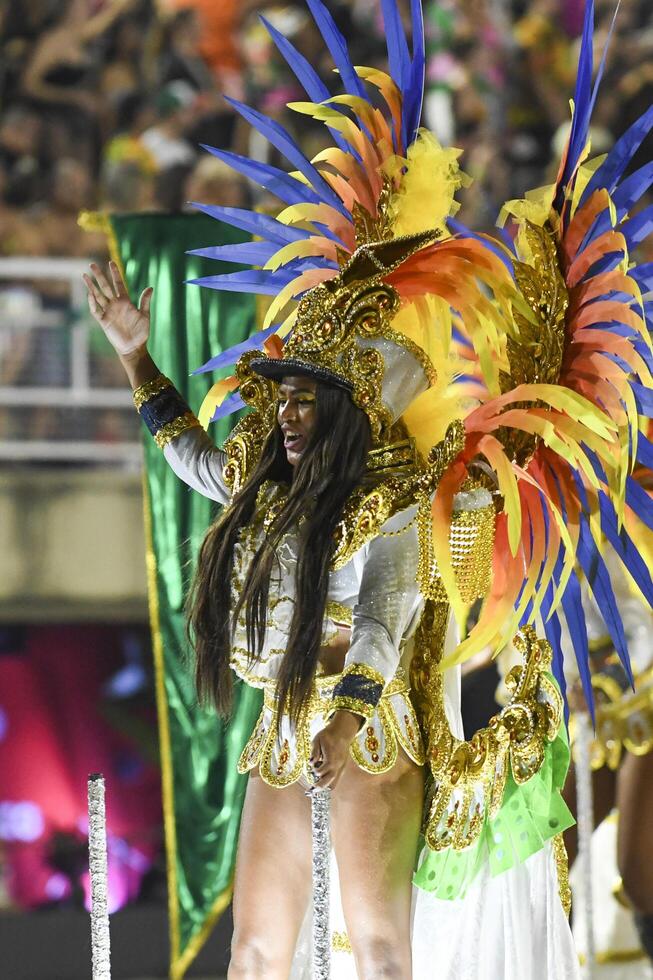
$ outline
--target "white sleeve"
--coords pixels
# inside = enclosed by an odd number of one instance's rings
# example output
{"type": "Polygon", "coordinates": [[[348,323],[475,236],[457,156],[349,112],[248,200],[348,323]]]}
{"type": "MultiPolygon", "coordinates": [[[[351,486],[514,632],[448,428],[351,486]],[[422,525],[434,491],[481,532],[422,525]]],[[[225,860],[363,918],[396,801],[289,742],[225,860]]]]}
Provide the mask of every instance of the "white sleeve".
{"type": "Polygon", "coordinates": [[[205,496],[224,504],[229,502],[231,494],[224,480],[223,472],[226,461],[226,454],[217,448],[204,431],[186,401],[168,378],[161,374],[136,389],[133,394],[135,405],[142,420],[173,470],[185,483],[205,496]]]}
{"type": "Polygon", "coordinates": [[[178,477],[190,487],[203,495],[224,505],[231,500],[231,491],[224,481],[223,472],[227,459],[226,452],[216,447],[201,426],[197,425],[188,428],[165,445],[163,452],[166,460],[178,477]]]}
{"type": "Polygon", "coordinates": [[[414,520],[416,508],[412,507],[396,515],[384,524],[382,532],[366,546],[362,576],[357,603],[354,607],[351,641],[341,678],[334,690],[333,709],[346,708],[367,717],[372,714],[385,686],[394,676],[400,661],[402,643],[417,610],[421,605],[419,590],[416,579],[418,548],[417,532],[414,520]]]}

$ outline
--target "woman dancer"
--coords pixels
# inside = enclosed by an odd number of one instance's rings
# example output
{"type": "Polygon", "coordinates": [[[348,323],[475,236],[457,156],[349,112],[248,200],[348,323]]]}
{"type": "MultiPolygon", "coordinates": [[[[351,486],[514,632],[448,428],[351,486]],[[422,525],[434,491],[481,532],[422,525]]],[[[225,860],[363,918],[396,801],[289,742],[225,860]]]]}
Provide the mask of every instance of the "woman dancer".
{"type": "MultiPolygon", "coordinates": [[[[371,433],[367,415],[355,405],[345,387],[319,379],[305,366],[285,368],[276,392],[276,418],[258,464],[229,509],[209,531],[200,554],[190,616],[197,651],[197,690],[228,715],[232,684],[229,661],[241,677],[266,689],[266,735],[276,731],[276,704],[290,703],[271,757],[259,752],[258,768],[252,768],[243,815],[234,894],[234,936],[229,977],[287,978],[295,945],[311,894],[310,802],[305,790],[314,782],[338,790],[333,800],[332,833],[337,862],[347,872],[341,879],[342,902],[359,976],[409,977],[411,878],[417,847],[423,801],[423,755],[418,726],[399,667],[400,653],[420,606],[415,576],[416,546],[414,507],[385,523],[381,535],[339,573],[329,573],[335,530],[347,500],[363,482],[372,490],[380,472],[368,468],[371,433]],[[349,747],[356,736],[359,753],[375,769],[380,740],[394,740],[395,762],[373,775],[354,761],[349,747]],[[290,718],[304,715],[313,737],[308,759],[304,745],[291,744],[290,718]],[[385,734],[375,706],[387,676],[393,683],[383,696],[399,731],[385,734]],[[346,663],[353,666],[346,678],[338,680],[346,663]],[[351,607],[358,602],[352,634],[351,607]]],[[[160,375],[147,352],[151,290],[142,295],[138,309],[131,304],[115,264],[108,278],[96,264],[87,280],[91,308],[120,357],[138,401],[143,397],[155,434],[162,432],[154,413],[169,421],[185,419],[184,429],[164,446],[167,460],[186,483],[226,505],[232,496],[223,474],[228,459],[210,441],[172,387],[160,375]]],[[[249,743],[256,749],[257,730],[249,743]]]]}
{"type": "Polygon", "coordinates": [[[447,231],[460,185],[455,155],[418,128],[424,65],[419,4],[414,2],[412,55],[395,4],[383,3],[391,75],[350,65],[344,40],[320,0],[308,2],[335,61],[346,92],[335,102],[305,59],[271,27],[271,35],[313,101],[292,107],[325,123],[337,144],[309,162],[284,128],[244,105],[234,106],[293,164],[293,174],[213,148],[213,153],[287,203],[277,219],[239,209],[208,208],[209,214],[257,234],[258,241],[206,250],[206,255],[255,267],[203,281],[212,288],[255,290],[274,295],[264,328],[237,357],[236,376],[216,387],[241,393],[211,406],[218,416],[245,404],[252,410],[217,451],[167,379],[160,376],[146,353],[150,293],[133,308],[116,270],[87,277],[91,310],[119,351],[134,387],[136,406],[172,466],[188,484],[229,506],[205,540],[190,603],[190,627],[197,654],[197,689],[226,712],[230,696],[229,664],[242,679],[264,689],[264,708],[239,762],[251,774],[236,874],[233,977],[286,976],[308,896],[308,806],[298,782],[334,787],[334,840],[345,920],[359,976],[432,977],[434,950],[443,979],[575,977],[577,963],[554,883],[553,842],[570,821],[560,795],[568,760],[560,694],[550,673],[551,657],[561,678],[560,615],[566,618],[582,673],[587,670],[587,633],[578,613],[576,560],[600,596],[620,658],[629,661],[601,550],[607,539],[651,602],[653,586],[619,521],[626,511],[629,530],[652,515],[627,481],[634,457],[649,451],[637,417],[648,412],[652,357],[641,293],[651,274],[632,265],[630,253],[646,226],[626,219],[649,174],[619,188],[619,178],[651,121],[646,117],[599,167],[584,163],[591,105],[592,7],[588,6],[572,129],[556,183],[527,200],[506,205],[514,218],[515,246],[447,231]],[[470,744],[460,738],[457,663],[487,644],[498,649],[518,630],[525,664],[509,677],[511,702],[470,744]],[[423,850],[417,870],[412,945],[409,941],[410,878],[417,842],[424,762],[429,786],[423,850]],[[485,602],[472,633],[459,645],[453,623],[478,596],[485,602]],[[549,643],[537,639],[530,626],[542,614],[549,643]]]}

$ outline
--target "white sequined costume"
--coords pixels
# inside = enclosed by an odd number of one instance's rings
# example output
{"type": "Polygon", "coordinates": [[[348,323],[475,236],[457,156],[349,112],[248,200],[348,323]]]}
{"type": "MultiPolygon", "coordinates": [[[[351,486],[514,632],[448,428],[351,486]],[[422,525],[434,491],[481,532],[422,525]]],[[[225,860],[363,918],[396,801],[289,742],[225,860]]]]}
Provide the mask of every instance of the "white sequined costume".
{"type": "MultiPolygon", "coordinates": [[[[550,843],[529,859],[495,878],[486,869],[462,898],[447,902],[416,886],[413,903],[413,968],[415,980],[574,980],[578,975],[578,960],[560,898],[560,884],[550,843]],[[436,967],[433,949],[439,949],[436,967]]],[[[330,574],[324,637],[327,642],[337,624],[350,621],[346,611],[351,610],[351,642],[344,670],[366,666],[383,677],[385,686],[377,706],[368,710],[364,725],[351,748],[353,759],[368,773],[388,770],[402,749],[418,764],[424,762],[424,750],[407,683],[414,632],[423,608],[415,574],[418,548],[414,506],[395,515],[382,526],[381,534],[360,549],[344,567],[330,574]]],[[[276,736],[274,686],[292,613],[296,548],[290,536],[280,546],[278,573],[270,590],[270,620],[261,657],[252,663],[247,653],[243,623],[236,628],[231,666],[247,683],[264,689],[264,707],[239,763],[242,772],[256,767],[269,784],[282,787],[304,777],[310,739],[320,730],[333,706],[333,691],[341,677],[317,677],[309,725],[297,732],[284,717],[280,735],[276,736]]],[[[199,492],[225,505],[230,499],[223,477],[225,457],[198,426],[192,426],[164,446],[165,457],[178,476],[199,492]]],[[[459,667],[445,674],[443,705],[451,731],[462,740],[459,667]]],[[[308,916],[298,941],[291,980],[310,980],[310,920],[308,916]]],[[[334,980],[356,980],[354,963],[345,943],[334,942],[332,973],[334,980]]],[[[337,886],[337,869],[333,860],[331,921],[333,937],[347,937],[337,886]]],[[[260,532],[254,526],[243,535],[236,552],[234,589],[260,532]]],[[[458,641],[455,626],[451,620],[445,645],[451,650],[458,641]]],[[[478,506],[487,505],[486,497],[479,492],[478,506]]],[[[273,497],[278,489],[270,486],[266,492],[273,497]]]]}

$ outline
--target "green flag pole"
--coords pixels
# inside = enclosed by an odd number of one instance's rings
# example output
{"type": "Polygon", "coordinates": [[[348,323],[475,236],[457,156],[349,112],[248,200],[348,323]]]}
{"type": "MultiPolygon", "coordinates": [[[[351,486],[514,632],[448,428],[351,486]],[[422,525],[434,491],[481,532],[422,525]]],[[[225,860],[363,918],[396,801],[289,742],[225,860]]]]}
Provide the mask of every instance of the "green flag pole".
{"type": "MultiPolygon", "coordinates": [[[[217,510],[215,504],[184,486],[172,472],[152,439],[144,433],[144,498],[148,583],[159,729],[164,823],[167,858],[171,979],[181,979],[230,901],[240,818],[247,778],[237,774],[236,763],[260,709],[260,692],[239,685],[232,717],[228,726],[197,705],[184,623],[184,601],[198,547],[217,510]]],[[[196,412],[214,379],[207,375],[190,376],[191,371],[221,350],[250,336],[254,329],[255,302],[252,297],[184,285],[185,280],[236,268],[185,254],[190,249],[241,241],[244,235],[203,215],[88,215],[81,218],[85,227],[103,227],[112,256],[121,268],[133,300],[148,284],[154,287],[150,352],[163,373],[170,377],[196,412]]],[[[232,421],[225,420],[213,425],[211,435],[219,445],[227,437],[232,421]]]]}

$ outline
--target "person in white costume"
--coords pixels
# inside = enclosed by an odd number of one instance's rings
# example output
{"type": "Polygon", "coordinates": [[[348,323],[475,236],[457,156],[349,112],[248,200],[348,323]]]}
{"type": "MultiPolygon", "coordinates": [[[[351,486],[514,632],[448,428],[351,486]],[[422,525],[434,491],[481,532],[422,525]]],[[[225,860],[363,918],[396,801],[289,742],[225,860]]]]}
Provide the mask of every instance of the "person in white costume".
{"type": "MultiPolygon", "coordinates": [[[[492,961],[483,952],[483,929],[475,928],[480,943],[457,942],[449,965],[443,950],[438,969],[443,977],[477,976],[483,962],[491,975],[538,976],[533,970],[547,964],[547,975],[575,976],[576,958],[561,900],[555,866],[548,847],[525,863],[493,880],[486,868],[461,899],[448,901],[411,887],[422,808],[424,750],[418,721],[408,693],[415,632],[425,608],[415,576],[419,553],[415,503],[385,520],[369,541],[353,551],[349,560],[329,575],[326,608],[310,710],[297,722],[285,714],[278,725],[278,701],[273,697],[294,613],[298,538],[287,533],[276,550],[277,567],[270,581],[268,628],[255,660],[248,655],[247,618],[236,616],[231,635],[230,666],[247,682],[267,692],[263,712],[242,755],[240,769],[253,772],[243,818],[235,894],[235,934],[231,975],[286,975],[310,893],[307,787],[317,779],[334,788],[334,855],[343,869],[332,920],[354,951],[358,976],[373,976],[379,968],[394,976],[429,977],[434,935],[453,936],[455,922],[476,921],[489,896],[495,915],[489,931],[525,933],[514,914],[525,907],[539,939],[535,957],[523,958],[535,948],[530,938],[521,953],[514,940],[495,948],[492,961]],[[251,879],[256,881],[261,904],[284,909],[285,929],[274,926],[275,940],[263,954],[247,935],[250,921],[258,928],[258,901],[253,901],[251,879]],[[271,873],[281,846],[296,885],[290,888],[271,873]],[[357,672],[384,690],[379,701],[372,705],[370,684],[359,684],[357,672]],[[269,849],[269,885],[261,886],[269,849]],[[347,677],[355,675],[355,686],[347,690],[347,677]],[[400,932],[402,907],[405,937],[400,932]]],[[[138,311],[129,301],[115,265],[110,280],[94,265],[94,280],[87,278],[91,308],[116,348],[145,410],[150,423],[157,410],[184,422],[162,448],[169,464],[190,487],[226,505],[232,491],[225,478],[230,456],[213,445],[167,380],[161,378],[147,353],[147,295],[138,311]]],[[[278,421],[288,464],[297,465],[312,433],[323,384],[300,374],[283,376],[278,387],[278,421]]],[[[264,495],[257,491],[258,510],[239,539],[233,559],[231,601],[236,604],[252,559],[261,543],[265,521],[282,490],[265,483],[264,495]]],[[[445,674],[443,703],[452,735],[462,741],[459,702],[459,667],[445,674]]],[[[460,492],[453,508],[461,515],[486,514],[492,498],[486,489],[460,492]]],[[[293,969],[302,975],[304,958],[300,941],[293,969]]],[[[444,649],[456,646],[452,618],[444,649]]],[[[349,963],[336,966],[334,976],[352,971],[349,963]]],[[[379,493],[379,480],[369,486],[379,493]]]]}
{"type": "MultiPolygon", "coordinates": [[[[90,309],[121,357],[142,418],[172,467],[191,487],[226,505],[202,545],[188,608],[199,696],[228,717],[235,675],[264,691],[263,710],[241,756],[239,770],[250,773],[237,857],[231,978],[281,980],[304,969],[301,936],[311,891],[309,804],[304,790],[332,789],[333,841],[343,926],[358,976],[426,980],[564,980],[577,976],[578,962],[558,891],[568,903],[560,834],[573,822],[561,795],[569,759],[561,693],[560,607],[572,625],[575,654],[584,661],[583,624],[573,620],[578,564],[598,569],[595,578],[611,602],[597,536],[647,508],[627,492],[640,423],[652,402],[653,379],[642,347],[647,332],[638,271],[628,252],[639,225],[616,229],[638,196],[630,182],[621,194],[619,180],[635,141],[602,163],[586,162],[592,95],[591,2],[588,6],[571,133],[555,184],[505,208],[513,218],[513,246],[451,225],[461,184],[457,155],[419,127],[424,78],[424,38],[419,0],[412,0],[410,42],[395,0],[382,0],[390,72],[352,65],[342,36],[322,0],[306,1],[333,58],[345,93],[334,98],[308,61],[269,24],[267,29],[311,100],[290,107],[325,124],[334,144],[309,161],[284,125],[238,102],[233,106],[291,163],[291,173],[213,147],[212,152],[287,204],[276,217],[242,209],[207,207],[209,214],[255,235],[251,242],[199,250],[205,257],[252,266],[197,281],[210,288],[261,292],[273,298],[258,334],[208,362],[205,369],[235,365],[235,374],[215,385],[199,415],[209,420],[249,407],[221,450],[148,355],[150,290],[133,306],[117,267],[86,276],[90,309]],[[458,664],[486,645],[496,651],[513,637],[523,662],[506,678],[510,696],[506,707],[467,743],[461,736],[458,664]],[[478,623],[459,643],[453,624],[476,599],[483,599],[478,623]],[[542,619],[546,641],[531,626],[542,619]]],[[[613,545],[623,560],[630,542],[624,530],[613,545]]]]}

